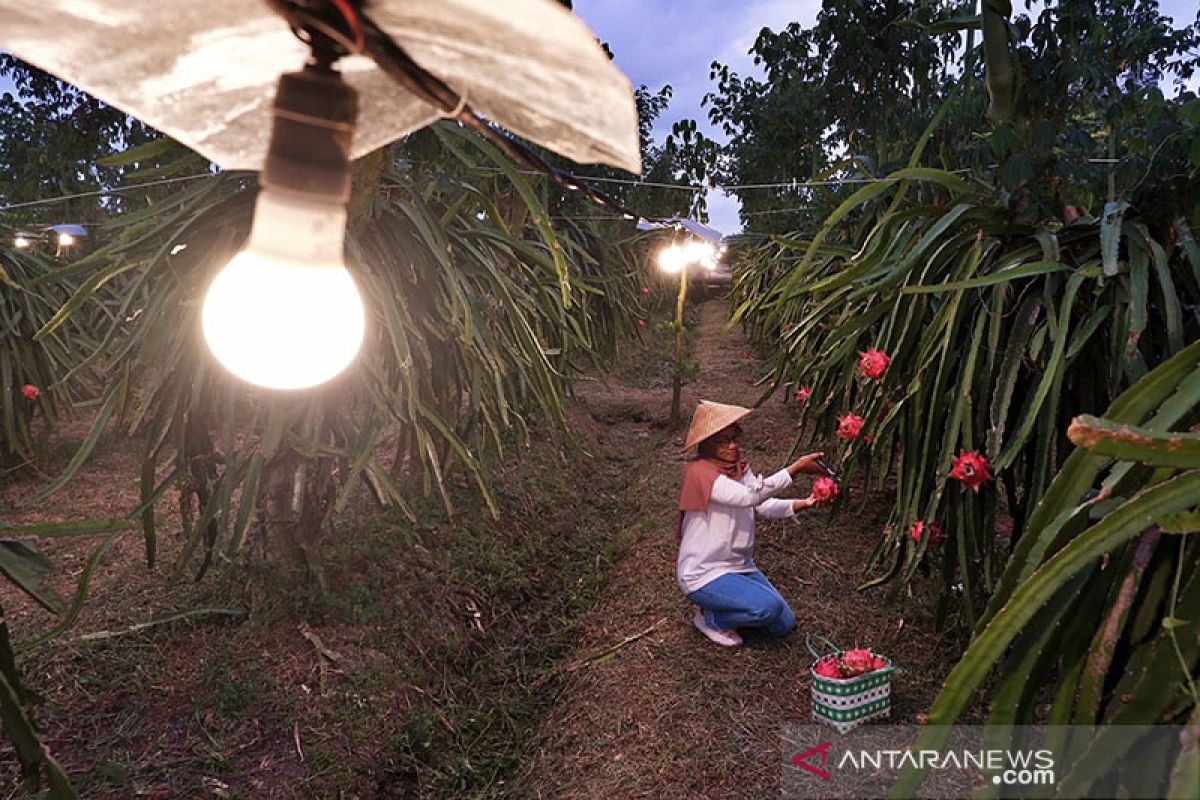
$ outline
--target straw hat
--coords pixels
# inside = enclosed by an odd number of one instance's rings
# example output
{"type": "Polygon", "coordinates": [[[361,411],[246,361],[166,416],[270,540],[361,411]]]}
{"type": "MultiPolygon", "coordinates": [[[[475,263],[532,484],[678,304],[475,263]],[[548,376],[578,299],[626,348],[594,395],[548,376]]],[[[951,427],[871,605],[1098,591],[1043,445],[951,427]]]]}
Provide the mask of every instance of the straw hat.
{"type": "Polygon", "coordinates": [[[689,450],[704,440],[752,413],[754,409],[701,400],[694,413],[685,439],[684,450],[689,450]]]}

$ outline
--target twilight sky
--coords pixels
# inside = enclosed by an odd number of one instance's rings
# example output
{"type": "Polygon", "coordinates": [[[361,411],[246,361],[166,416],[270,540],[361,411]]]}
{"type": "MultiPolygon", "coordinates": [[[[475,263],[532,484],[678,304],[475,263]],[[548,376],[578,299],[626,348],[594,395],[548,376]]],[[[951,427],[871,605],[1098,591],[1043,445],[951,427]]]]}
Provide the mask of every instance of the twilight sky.
{"type": "MultiPolygon", "coordinates": [[[[656,124],[656,136],[661,141],[676,120],[692,117],[706,134],[720,142],[726,141],[722,133],[708,124],[706,109],[699,105],[704,94],[716,87],[708,78],[710,63],[716,59],[740,74],[758,74],[747,52],[763,26],[778,30],[794,20],[810,27],[820,8],[820,0],[594,0],[574,0],[574,10],[602,40],[608,42],[618,64],[635,88],[644,83],[654,91],[669,83],[674,91],[670,106],[656,124]]],[[[736,200],[710,191],[708,204],[711,226],[728,235],[740,231],[736,200]]],[[[1197,0],[1160,0],[1159,6],[1163,14],[1174,18],[1176,28],[1196,21],[1197,0]]],[[[1025,11],[1023,2],[1014,2],[1014,14],[1040,12],[1041,3],[1036,3],[1032,12],[1025,11]]],[[[1191,82],[1194,90],[1200,82],[1200,75],[1191,82]]]]}
{"type": "MultiPolygon", "coordinates": [[[[701,130],[721,143],[725,135],[708,123],[706,110],[700,106],[704,94],[716,87],[709,79],[709,66],[715,59],[742,74],[757,74],[748,52],[762,27],[778,30],[795,20],[811,26],[820,8],[820,0],[619,0],[574,0],[573,9],[612,50],[616,64],[624,71],[634,88],[644,83],[654,91],[669,83],[673,89],[672,103],[656,123],[656,139],[663,140],[676,120],[694,118],[701,130]]],[[[741,231],[737,200],[720,192],[710,192],[708,198],[710,225],[726,235],[741,231]]]]}

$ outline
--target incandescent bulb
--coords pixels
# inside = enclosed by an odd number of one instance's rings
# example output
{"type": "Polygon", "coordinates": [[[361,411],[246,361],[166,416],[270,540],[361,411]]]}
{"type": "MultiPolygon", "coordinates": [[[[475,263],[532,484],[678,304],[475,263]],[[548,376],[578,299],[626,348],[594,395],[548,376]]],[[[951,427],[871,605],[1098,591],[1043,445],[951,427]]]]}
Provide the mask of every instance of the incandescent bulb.
{"type": "Polygon", "coordinates": [[[58,245],[64,247],[69,247],[74,245],[76,241],[75,237],[69,233],[63,232],[58,234],[58,245]]]}
{"type": "Polygon", "coordinates": [[[32,243],[30,239],[23,235],[19,234],[14,237],[14,247],[21,249],[29,248],[32,243]]]}
{"type": "Polygon", "coordinates": [[[343,205],[297,199],[265,189],[259,193],[249,243],[218,274],[207,291],[202,312],[203,333],[215,357],[232,373],[253,384],[275,389],[299,389],[313,386],[333,378],[354,360],[362,342],[365,325],[363,305],[357,287],[345,267],[342,249],[346,215],[343,205]]]}
{"type": "Polygon", "coordinates": [[[658,262],[661,269],[665,272],[672,274],[680,272],[686,265],[688,259],[688,255],[684,247],[678,244],[671,244],[660,251],[658,255],[658,262]]]}

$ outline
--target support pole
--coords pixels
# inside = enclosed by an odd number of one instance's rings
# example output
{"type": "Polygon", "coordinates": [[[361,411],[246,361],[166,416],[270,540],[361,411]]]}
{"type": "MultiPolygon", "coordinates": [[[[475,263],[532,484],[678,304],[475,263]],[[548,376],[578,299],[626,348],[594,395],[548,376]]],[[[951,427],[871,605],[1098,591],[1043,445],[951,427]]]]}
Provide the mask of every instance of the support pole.
{"type": "Polygon", "coordinates": [[[684,324],[683,320],[684,308],[688,285],[688,268],[685,264],[681,269],[675,316],[675,364],[670,424],[673,429],[681,425],[681,411],[680,407],[682,374],[683,370],[683,346],[684,324]]]}

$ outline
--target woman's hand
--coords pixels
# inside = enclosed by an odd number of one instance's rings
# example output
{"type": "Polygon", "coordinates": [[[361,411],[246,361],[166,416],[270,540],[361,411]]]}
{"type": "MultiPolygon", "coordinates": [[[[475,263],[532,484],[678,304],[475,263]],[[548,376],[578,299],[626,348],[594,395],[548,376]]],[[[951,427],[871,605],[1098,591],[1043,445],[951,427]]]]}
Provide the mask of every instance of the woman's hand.
{"type": "Polygon", "coordinates": [[[802,456],[786,468],[790,476],[795,478],[797,474],[802,472],[810,474],[825,475],[825,471],[816,461],[823,456],[823,452],[816,452],[802,456]]]}
{"type": "Polygon", "coordinates": [[[830,500],[824,501],[811,494],[807,498],[793,500],[793,512],[797,512],[806,509],[813,508],[828,504],[830,500]]]}

